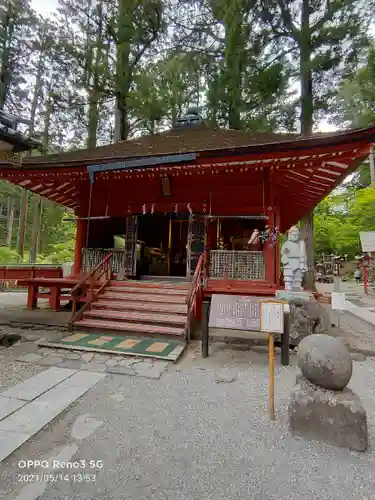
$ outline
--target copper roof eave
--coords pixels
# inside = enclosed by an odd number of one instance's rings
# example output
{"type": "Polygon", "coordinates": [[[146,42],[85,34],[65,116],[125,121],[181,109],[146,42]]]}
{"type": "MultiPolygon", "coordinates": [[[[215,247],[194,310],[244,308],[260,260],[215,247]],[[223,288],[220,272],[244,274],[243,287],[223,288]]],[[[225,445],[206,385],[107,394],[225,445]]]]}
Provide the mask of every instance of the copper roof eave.
{"type": "MultiPolygon", "coordinates": [[[[246,145],[225,147],[196,151],[198,157],[216,157],[226,155],[237,156],[256,153],[267,153],[289,151],[295,151],[303,149],[312,148],[338,146],[342,144],[367,141],[368,143],[375,142],[375,126],[371,126],[363,129],[359,129],[316,137],[302,138],[291,140],[281,140],[281,142],[272,142],[246,145]]],[[[112,163],[115,161],[128,161],[143,158],[149,158],[155,156],[163,156],[159,154],[155,154],[132,156],[123,155],[115,155],[107,157],[84,158],[80,158],[65,160],[58,157],[42,163],[39,156],[37,160],[33,161],[33,157],[28,158],[23,164],[23,169],[32,168],[36,168],[42,170],[52,168],[59,168],[91,165],[101,163],[112,163]]],[[[5,162],[0,162],[0,167],[11,168],[20,168],[11,166],[5,162]]],[[[165,154],[164,156],[169,156],[169,154],[165,154]]],[[[188,153],[187,149],[184,153],[188,153]]]]}

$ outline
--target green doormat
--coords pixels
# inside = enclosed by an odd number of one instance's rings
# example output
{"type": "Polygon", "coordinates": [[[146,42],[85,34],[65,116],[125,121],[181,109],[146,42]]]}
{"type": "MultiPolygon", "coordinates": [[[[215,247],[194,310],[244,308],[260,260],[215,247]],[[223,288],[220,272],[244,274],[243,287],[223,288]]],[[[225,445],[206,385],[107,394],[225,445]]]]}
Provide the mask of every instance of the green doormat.
{"type": "Polygon", "coordinates": [[[134,337],[102,334],[74,333],[57,341],[51,342],[39,342],[40,346],[78,350],[93,352],[99,352],[119,355],[120,354],[155,358],[176,361],[182,353],[186,345],[185,343],[177,340],[170,340],[134,337]]]}

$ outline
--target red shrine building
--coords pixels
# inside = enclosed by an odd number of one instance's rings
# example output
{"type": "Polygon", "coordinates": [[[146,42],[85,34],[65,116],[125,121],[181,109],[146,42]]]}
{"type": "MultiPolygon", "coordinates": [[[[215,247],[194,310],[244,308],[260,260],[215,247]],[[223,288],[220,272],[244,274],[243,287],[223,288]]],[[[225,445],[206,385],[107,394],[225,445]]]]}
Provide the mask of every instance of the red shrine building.
{"type": "Polygon", "coordinates": [[[375,140],[375,127],[303,138],[299,134],[253,133],[243,131],[207,128],[197,114],[189,114],[171,130],[95,148],[72,151],[51,155],[26,157],[20,167],[1,161],[0,178],[27,189],[74,211],[77,223],[73,276],[83,275],[102,262],[108,254],[112,254],[112,272],[118,279],[156,277],[184,278],[193,276],[201,262],[205,294],[219,292],[273,295],[280,284],[278,232],[283,233],[312,209],[368,156],[375,140]]]}

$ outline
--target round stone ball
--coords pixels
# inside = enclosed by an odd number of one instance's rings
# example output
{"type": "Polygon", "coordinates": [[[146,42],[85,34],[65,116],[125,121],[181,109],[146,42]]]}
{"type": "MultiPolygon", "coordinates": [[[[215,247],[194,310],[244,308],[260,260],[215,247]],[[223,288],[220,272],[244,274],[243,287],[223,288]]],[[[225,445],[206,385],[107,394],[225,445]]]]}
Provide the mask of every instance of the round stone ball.
{"type": "Polygon", "coordinates": [[[299,345],[297,357],[299,366],[304,377],[314,384],[326,389],[335,390],[341,390],[345,388],[349,382],[352,374],[352,360],[346,347],[340,339],[334,338],[324,334],[313,334],[304,338],[299,345]]]}

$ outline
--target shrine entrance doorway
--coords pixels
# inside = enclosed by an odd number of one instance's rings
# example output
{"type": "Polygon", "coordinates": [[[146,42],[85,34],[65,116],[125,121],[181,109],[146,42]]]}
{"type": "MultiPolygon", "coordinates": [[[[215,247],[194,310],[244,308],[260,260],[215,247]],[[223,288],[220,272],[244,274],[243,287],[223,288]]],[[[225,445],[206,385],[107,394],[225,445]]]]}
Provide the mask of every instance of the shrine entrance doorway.
{"type": "Polygon", "coordinates": [[[189,224],[188,217],[183,214],[168,214],[163,215],[159,214],[147,215],[138,216],[137,266],[138,270],[137,274],[141,276],[162,276],[185,277],[187,273],[187,255],[188,233],[189,224]]]}

